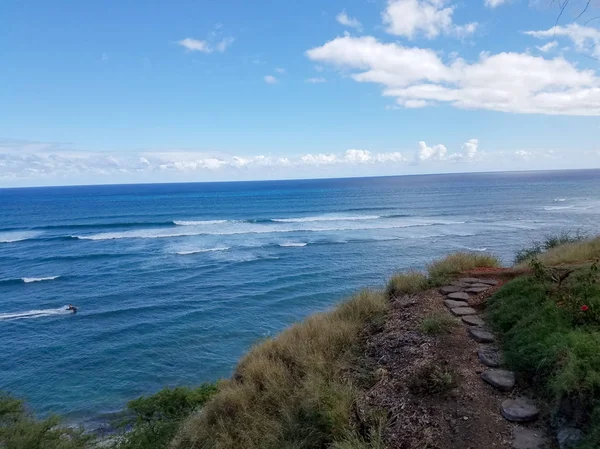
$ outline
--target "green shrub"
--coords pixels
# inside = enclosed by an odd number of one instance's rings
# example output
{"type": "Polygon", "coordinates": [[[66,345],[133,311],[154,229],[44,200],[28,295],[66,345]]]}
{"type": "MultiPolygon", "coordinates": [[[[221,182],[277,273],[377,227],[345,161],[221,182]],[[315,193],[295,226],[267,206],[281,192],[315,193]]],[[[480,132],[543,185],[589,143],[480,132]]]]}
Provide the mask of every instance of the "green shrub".
{"type": "Polygon", "coordinates": [[[446,333],[450,332],[452,328],[457,326],[457,321],[446,312],[439,313],[435,313],[426,315],[422,322],[420,326],[421,331],[428,334],[434,335],[446,333]]]}
{"type": "Polygon", "coordinates": [[[409,271],[407,272],[394,275],[389,281],[386,287],[386,295],[390,297],[402,294],[413,294],[429,289],[429,282],[426,276],[422,273],[418,271],[409,271]]]}
{"type": "Polygon", "coordinates": [[[349,445],[357,438],[351,424],[355,415],[353,407],[358,392],[343,375],[344,370],[354,359],[355,353],[361,346],[361,336],[365,326],[384,315],[388,308],[388,300],[379,292],[364,291],[343,303],[330,312],[313,315],[287,329],[277,336],[253,347],[239,363],[231,380],[222,384],[217,394],[203,407],[202,411],[189,416],[171,445],[177,449],[218,449],[233,448],[256,449],[319,449],[342,443],[349,445]]]}
{"type": "Polygon", "coordinates": [[[83,449],[91,447],[91,437],[83,435],[83,430],[65,427],[61,426],[58,418],[54,416],[43,420],[37,420],[27,412],[22,402],[7,395],[0,394],[0,448],[5,449],[83,449]]]}
{"type": "Polygon", "coordinates": [[[530,246],[517,251],[514,261],[515,265],[523,265],[532,259],[549,250],[568,244],[581,242],[586,240],[586,235],[580,231],[566,231],[558,234],[546,236],[543,241],[535,241],[530,246]]]}
{"type": "Polygon", "coordinates": [[[430,281],[433,285],[440,285],[452,279],[465,271],[477,268],[492,267],[498,267],[501,265],[499,259],[492,255],[483,253],[463,252],[458,252],[449,255],[432,263],[427,267],[430,281]]]}
{"type": "Polygon", "coordinates": [[[409,390],[414,394],[419,395],[439,395],[447,392],[456,386],[456,376],[453,372],[446,368],[441,367],[438,363],[433,361],[425,364],[415,371],[410,377],[408,383],[409,390]]]}
{"type": "Polygon", "coordinates": [[[595,432],[594,421],[600,424],[600,333],[600,287],[594,266],[580,268],[560,284],[549,277],[522,277],[505,284],[488,302],[487,312],[488,322],[499,334],[507,366],[514,370],[533,385],[553,403],[557,410],[565,400],[573,404],[587,418],[590,431],[588,437],[590,447],[600,447],[600,432],[595,432]]]}
{"type": "Polygon", "coordinates": [[[128,408],[134,416],[131,420],[125,421],[124,426],[129,429],[123,435],[118,449],[166,449],[177,431],[182,421],[208,401],[217,391],[217,387],[213,384],[204,384],[196,388],[188,388],[180,387],[173,389],[166,388],[151,396],[139,398],[128,403],[128,408]]]}

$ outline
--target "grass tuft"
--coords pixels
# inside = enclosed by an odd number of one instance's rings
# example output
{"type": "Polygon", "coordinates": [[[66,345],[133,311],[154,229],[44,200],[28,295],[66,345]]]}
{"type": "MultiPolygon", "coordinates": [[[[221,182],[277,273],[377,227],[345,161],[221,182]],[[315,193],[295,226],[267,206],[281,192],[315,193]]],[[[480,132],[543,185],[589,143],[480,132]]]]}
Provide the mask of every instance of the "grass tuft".
{"type": "Polygon", "coordinates": [[[458,252],[449,255],[430,264],[427,268],[429,275],[429,280],[432,285],[441,285],[446,282],[457,276],[465,271],[477,268],[490,267],[499,267],[501,264],[499,259],[492,255],[484,253],[462,252],[458,252]]]}
{"type": "Polygon", "coordinates": [[[220,385],[219,391],[203,408],[201,412],[190,415],[171,445],[176,449],[218,449],[233,448],[256,449],[314,449],[326,447],[351,448],[379,448],[375,445],[356,446],[358,439],[351,425],[354,416],[353,409],[357,393],[352,384],[342,376],[345,367],[353,360],[365,326],[385,315],[389,303],[382,293],[364,290],[330,312],[314,315],[284,331],[276,337],[253,347],[240,362],[232,379],[220,385]]]}
{"type": "MultiPolygon", "coordinates": [[[[537,259],[545,265],[553,266],[567,264],[573,264],[587,262],[600,257],[600,235],[592,238],[560,244],[537,254],[537,259]]],[[[528,262],[532,258],[526,258],[516,266],[520,268],[526,267],[528,262]]]]}
{"type": "Polygon", "coordinates": [[[390,297],[405,294],[414,294],[429,289],[429,282],[425,274],[412,270],[407,272],[394,275],[389,281],[386,287],[386,296],[390,297]]]}
{"type": "Polygon", "coordinates": [[[541,241],[535,241],[529,246],[518,251],[515,256],[514,263],[521,267],[525,267],[528,262],[537,257],[555,248],[562,247],[562,248],[554,252],[558,254],[564,252],[564,245],[578,243],[586,241],[586,234],[580,231],[570,232],[572,231],[566,231],[555,235],[548,235],[541,241]]]}
{"type": "Polygon", "coordinates": [[[450,316],[445,312],[440,312],[438,313],[432,313],[427,315],[423,320],[420,326],[421,331],[427,334],[433,335],[437,335],[441,334],[448,333],[458,324],[457,320],[450,316]]]}
{"type": "Polygon", "coordinates": [[[420,395],[441,395],[453,389],[456,385],[456,378],[455,374],[446,368],[441,367],[438,363],[433,361],[425,364],[415,371],[410,377],[408,385],[409,389],[413,394],[420,395]]]}

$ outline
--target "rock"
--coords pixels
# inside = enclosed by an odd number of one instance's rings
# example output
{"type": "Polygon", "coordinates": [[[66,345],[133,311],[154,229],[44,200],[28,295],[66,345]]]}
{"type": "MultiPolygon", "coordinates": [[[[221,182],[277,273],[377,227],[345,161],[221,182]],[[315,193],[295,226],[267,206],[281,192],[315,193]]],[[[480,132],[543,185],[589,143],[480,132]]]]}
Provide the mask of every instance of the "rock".
{"type": "Polygon", "coordinates": [[[443,294],[448,294],[450,293],[459,292],[463,290],[461,287],[451,285],[449,286],[445,286],[441,287],[439,291],[443,294]]]}
{"type": "Polygon", "coordinates": [[[453,300],[457,300],[468,301],[469,297],[470,296],[466,293],[462,292],[455,292],[448,294],[448,298],[453,300]]]}
{"type": "Polygon", "coordinates": [[[470,284],[469,288],[483,288],[487,289],[491,287],[490,286],[486,284],[482,283],[473,283],[475,284],[470,284]]]}
{"type": "Polygon", "coordinates": [[[534,420],[538,417],[539,411],[534,402],[530,399],[523,397],[515,399],[508,399],[502,402],[501,409],[502,416],[506,419],[513,422],[526,422],[534,420]]]}
{"type": "Polygon", "coordinates": [[[469,328],[468,332],[472,338],[476,341],[480,343],[491,343],[494,341],[494,337],[492,333],[484,329],[477,327],[472,327],[474,328],[469,328]]]}
{"type": "Polygon", "coordinates": [[[448,300],[444,300],[444,304],[447,305],[445,306],[451,309],[462,307],[469,307],[468,303],[461,301],[448,300]]]}
{"type": "Polygon", "coordinates": [[[478,281],[482,284],[491,285],[489,286],[494,286],[498,285],[499,282],[497,280],[491,279],[481,279],[478,281]]]}
{"type": "Polygon", "coordinates": [[[450,309],[452,313],[456,316],[474,315],[478,312],[476,310],[470,307],[460,307],[456,308],[450,309]]]}
{"type": "Polygon", "coordinates": [[[489,288],[487,286],[486,288],[480,287],[474,287],[464,290],[467,292],[476,294],[484,292],[489,288]]]}
{"type": "Polygon", "coordinates": [[[488,347],[478,348],[478,358],[482,364],[491,368],[496,368],[500,366],[502,361],[500,352],[496,348],[488,347]]]}
{"type": "Polygon", "coordinates": [[[584,436],[583,432],[580,429],[567,427],[559,430],[557,434],[557,438],[560,449],[567,449],[571,448],[576,447],[578,443],[582,440],[584,436]]]}
{"type": "Polygon", "coordinates": [[[543,449],[548,443],[548,441],[541,430],[517,427],[513,429],[513,441],[512,445],[513,449],[543,449]]]}
{"type": "Polygon", "coordinates": [[[462,321],[466,324],[472,326],[483,326],[485,323],[479,316],[473,315],[462,316],[462,321]]]}
{"type": "Polygon", "coordinates": [[[514,373],[509,371],[497,369],[491,369],[484,372],[481,376],[482,379],[497,389],[501,391],[508,392],[514,388],[515,384],[515,378],[514,373]]]}
{"type": "Polygon", "coordinates": [[[471,284],[466,283],[458,281],[454,281],[450,284],[453,286],[455,286],[463,288],[469,287],[471,284]]]}
{"type": "Polygon", "coordinates": [[[481,281],[477,278],[461,278],[460,277],[459,282],[467,283],[468,284],[478,283],[481,281]]]}

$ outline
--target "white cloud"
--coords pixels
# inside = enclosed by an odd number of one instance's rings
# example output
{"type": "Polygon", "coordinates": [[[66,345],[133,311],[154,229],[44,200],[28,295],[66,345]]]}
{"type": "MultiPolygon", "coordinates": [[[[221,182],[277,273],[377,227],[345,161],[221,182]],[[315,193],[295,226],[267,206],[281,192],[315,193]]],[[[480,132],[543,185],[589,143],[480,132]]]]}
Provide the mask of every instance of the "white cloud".
{"type": "Polygon", "coordinates": [[[361,37],[343,36],[334,39],[321,46],[308,50],[307,55],[311,60],[323,64],[330,64],[342,69],[354,70],[351,76],[356,82],[370,82],[383,85],[383,95],[395,98],[399,105],[411,108],[443,104],[465,109],[482,109],[518,113],[531,113],[561,115],[600,115],[600,79],[593,70],[579,70],[572,64],[560,57],[551,59],[519,53],[480,54],[479,59],[470,63],[460,58],[445,63],[434,50],[411,47],[405,47],[397,43],[382,43],[370,36],[361,37]]]}
{"type": "Polygon", "coordinates": [[[541,46],[536,46],[537,49],[545,53],[546,53],[553,49],[558,45],[556,41],[551,41],[553,42],[548,42],[548,43],[541,46]]]}
{"type": "Polygon", "coordinates": [[[275,68],[275,72],[276,72],[280,74],[284,74],[286,72],[285,68],[275,68]]]}
{"type": "Polygon", "coordinates": [[[278,79],[274,76],[270,75],[265,75],[263,79],[268,84],[274,84],[278,83],[278,79]]]}
{"type": "Polygon", "coordinates": [[[351,163],[362,163],[369,162],[372,160],[370,151],[364,150],[360,150],[352,149],[346,151],[345,156],[345,160],[351,163]]]}
{"type": "Polygon", "coordinates": [[[318,154],[314,155],[312,154],[308,154],[300,157],[300,161],[304,164],[309,165],[325,165],[332,164],[338,162],[338,157],[334,154],[318,154]]]}
{"type": "Polygon", "coordinates": [[[463,144],[462,149],[463,147],[464,156],[469,159],[472,159],[476,157],[478,149],[478,139],[471,139],[469,140],[463,144]]]}
{"type": "Polygon", "coordinates": [[[531,152],[523,150],[517,150],[519,151],[515,151],[514,154],[516,157],[524,160],[528,160],[532,158],[533,154],[531,152]]]}
{"type": "Polygon", "coordinates": [[[185,38],[177,43],[190,51],[196,51],[201,52],[207,54],[213,53],[214,51],[223,52],[230,46],[232,45],[235,39],[232,37],[225,37],[214,45],[206,40],[199,40],[191,38],[185,38]]]}
{"type": "Polygon", "coordinates": [[[420,141],[419,144],[419,150],[418,148],[416,159],[420,161],[435,160],[444,160],[447,153],[447,148],[441,144],[435,145],[432,147],[427,146],[424,141],[420,141]]]}
{"type": "Polygon", "coordinates": [[[305,80],[308,83],[314,84],[321,83],[325,83],[326,81],[326,79],[322,77],[312,77],[314,78],[309,78],[305,80]]]}
{"type": "Polygon", "coordinates": [[[190,51],[197,51],[205,53],[210,53],[213,51],[207,41],[202,40],[198,40],[190,38],[185,38],[177,43],[190,51]]]}
{"type": "Polygon", "coordinates": [[[464,37],[476,31],[477,23],[471,23],[464,25],[458,26],[453,23],[452,17],[454,10],[454,6],[443,7],[447,3],[443,0],[388,0],[388,6],[382,14],[382,18],[388,33],[399,36],[404,36],[410,39],[416,38],[418,34],[422,34],[431,40],[441,34],[452,35],[459,37],[464,37]]]}
{"type": "Polygon", "coordinates": [[[345,10],[341,12],[336,16],[336,20],[341,24],[348,27],[354,28],[358,30],[362,30],[362,24],[356,18],[352,18],[348,16],[345,10]]]}
{"type": "Polygon", "coordinates": [[[533,31],[526,31],[525,34],[541,39],[554,39],[557,37],[567,37],[574,43],[577,50],[586,53],[591,54],[592,56],[600,58],[600,29],[581,25],[574,23],[564,26],[556,26],[547,30],[533,31]]]}
{"type": "Polygon", "coordinates": [[[485,0],[485,6],[492,8],[494,8],[503,4],[507,2],[507,0],[485,0]]]}

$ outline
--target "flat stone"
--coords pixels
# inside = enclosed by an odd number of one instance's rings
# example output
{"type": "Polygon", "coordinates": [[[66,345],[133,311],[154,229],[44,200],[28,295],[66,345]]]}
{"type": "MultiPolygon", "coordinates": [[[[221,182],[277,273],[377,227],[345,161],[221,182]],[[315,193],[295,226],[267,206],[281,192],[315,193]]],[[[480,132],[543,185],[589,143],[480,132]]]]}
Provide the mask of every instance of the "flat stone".
{"type": "Polygon", "coordinates": [[[515,378],[514,373],[509,371],[498,369],[490,369],[481,374],[481,378],[488,383],[497,389],[501,391],[508,392],[514,388],[515,384],[515,378]]]}
{"type": "Polygon", "coordinates": [[[470,336],[476,341],[480,343],[490,343],[494,342],[494,337],[492,333],[484,329],[477,327],[473,327],[468,329],[470,336]]]}
{"type": "Polygon", "coordinates": [[[475,284],[470,284],[469,288],[482,288],[489,289],[490,287],[489,285],[482,283],[473,283],[475,284]]]}
{"type": "Polygon", "coordinates": [[[471,284],[466,283],[458,281],[454,281],[450,284],[453,286],[457,286],[463,288],[469,287],[471,284]]]}
{"type": "Polygon", "coordinates": [[[440,292],[444,294],[454,293],[455,292],[459,292],[463,290],[463,288],[457,286],[451,285],[449,286],[444,286],[439,289],[440,292]]]}
{"type": "Polygon", "coordinates": [[[491,368],[496,368],[500,366],[502,361],[501,355],[499,351],[495,348],[491,347],[483,347],[478,349],[478,358],[482,364],[491,368]]]}
{"type": "Polygon", "coordinates": [[[478,283],[481,281],[477,278],[461,278],[460,277],[459,282],[467,283],[468,284],[478,283]]]}
{"type": "Polygon", "coordinates": [[[465,291],[469,293],[473,293],[476,294],[484,292],[489,288],[487,286],[486,288],[480,287],[473,287],[471,288],[467,288],[465,291]]]}
{"type": "Polygon", "coordinates": [[[469,307],[468,303],[461,301],[448,300],[444,300],[444,304],[447,305],[445,306],[451,309],[463,307],[469,307]]]}
{"type": "Polygon", "coordinates": [[[469,297],[470,296],[466,293],[462,292],[454,292],[447,295],[449,296],[446,296],[450,299],[457,300],[468,301],[469,297]]]}
{"type": "Polygon", "coordinates": [[[450,309],[452,313],[456,316],[474,315],[478,312],[476,310],[470,307],[460,307],[456,308],[450,309]]]}
{"type": "Polygon", "coordinates": [[[498,285],[499,282],[497,280],[491,279],[480,279],[479,281],[480,283],[492,286],[494,286],[498,285]]]}
{"type": "Polygon", "coordinates": [[[483,326],[485,323],[479,316],[475,315],[468,315],[462,317],[462,321],[466,324],[472,326],[483,326]]]}
{"type": "Polygon", "coordinates": [[[502,402],[501,409],[502,416],[509,421],[516,422],[526,422],[534,420],[538,417],[539,411],[534,402],[530,399],[523,397],[515,399],[507,399],[502,402]]]}
{"type": "Polygon", "coordinates": [[[546,438],[541,430],[533,429],[528,429],[520,427],[513,428],[513,441],[512,445],[513,449],[544,449],[548,443],[548,439],[546,438]]]}
{"type": "Polygon", "coordinates": [[[584,435],[580,429],[567,427],[559,430],[557,434],[557,439],[560,449],[569,449],[577,446],[579,442],[583,439],[584,435]]]}

